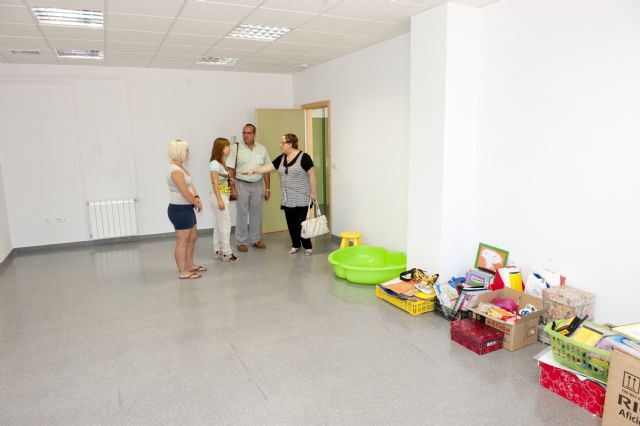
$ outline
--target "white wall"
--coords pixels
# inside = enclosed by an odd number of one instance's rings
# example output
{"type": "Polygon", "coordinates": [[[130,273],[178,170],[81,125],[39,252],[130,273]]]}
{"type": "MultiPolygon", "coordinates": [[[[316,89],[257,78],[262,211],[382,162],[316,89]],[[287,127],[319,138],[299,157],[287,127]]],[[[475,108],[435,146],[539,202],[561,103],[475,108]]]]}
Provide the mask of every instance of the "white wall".
{"type": "Polygon", "coordinates": [[[346,230],[358,230],[363,232],[364,243],[377,245],[396,250],[404,250],[406,245],[406,214],[407,192],[409,80],[409,35],[404,35],[315,67],[293,76],[294,105],[330,99],[331,138],[332,160],[337,167],[332,169],[332,192],[333,214],[332,233],[337,234],[346,230]]]}
{"type": "Polygon", "coordinates": [[[8,256],[12,249],[11,236],[6,207],[6,200],[4,192],[4,187],[2,166],[0,163],[0,263],[8,256]]]}
{"type": "Polygon", "coordinates": [[[548,259],[578,287],[597,293],[596,318],[600,320],[620,323],[638,321],[640,290],[634,276],[640,238],[640,180],[637,173],[640,154],[640,56],[635,54],[640,43],[640,2],[633,0],[503,0],[482,9],[484,46],[480,64],[480,122],[478,164],[480,168],[476,201],[467,210],[475,216],[476,240],[506,248],[527,268],[532,263],[545,263],[548,259]]]}
{"type": "Polygon", "coordinates": [[[463,207],[473,197],[475,189],[478,104],[478,9],[461,5],[445,4],[412,17],[411,51],[410,140],[408,218],[407,254],[409,264],[446,277],[459,273],[469,266],[469,260],[463,254],[473,251],[472,232],[473,218],[463,207]]]}
{"type": "MultiPolygon", "coordinates": [[[[189,166],[197,188],[206,200],[210,188],[208,165],[212,141],[217,136],[240,135],[243,123],[255,121],[255,108],[287,108],[292,106],[292,77],[287,75],[173,70],[0,64],[0,89],[4,101],[0,101],[0,129],[4,137],[0,149],[1,159],[10,158],[11,169],[5,164],[5,188],[14,248],[84,240],[88,238],[85,200],[97,198],[138,196],[137,209],[140,234],[152,234],[173,231],[166,215],[168,192],[165,179],[168,160],[165,149],[172,138],[181,137],[190,143],[192,159],[189,166]],[[44,224],[48,217],[52,224],[44,224]]],[[[207,201],[205,213],[199,219],[199,228],[212,227],[212,215],[207,201]]]]}

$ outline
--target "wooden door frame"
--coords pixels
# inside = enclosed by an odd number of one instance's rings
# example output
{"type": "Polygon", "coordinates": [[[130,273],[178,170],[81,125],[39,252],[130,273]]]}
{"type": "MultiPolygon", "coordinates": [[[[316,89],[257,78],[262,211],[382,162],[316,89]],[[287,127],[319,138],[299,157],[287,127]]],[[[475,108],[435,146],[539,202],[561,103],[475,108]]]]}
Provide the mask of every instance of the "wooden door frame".
{"type": "Polygon", "coordinates": [[[326,136],[327,150],[327,154],[329,165],[327,175],[329,191],[327,195],[328,199],[328,209],[329,227],[330,231],[333,218],[332,211],[333,204],[332,199],[332,156],[331,133],[331,124],[330,99],[316,102],[303,104],[299,107],[304,110],[305,116],[306,146],[306,151],[313,159],[313,128],[312,124],[313,116],[313,110],[325,108],[327,109],[327,132],[326,136]]]}

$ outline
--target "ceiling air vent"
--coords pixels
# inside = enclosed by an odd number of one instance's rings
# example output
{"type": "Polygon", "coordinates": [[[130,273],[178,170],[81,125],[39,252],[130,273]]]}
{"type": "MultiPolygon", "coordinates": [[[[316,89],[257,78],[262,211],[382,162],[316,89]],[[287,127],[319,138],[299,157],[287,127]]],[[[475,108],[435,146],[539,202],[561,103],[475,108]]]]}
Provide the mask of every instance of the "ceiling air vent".
{"type": "Polygon", "coordinates": [[[204,57],[197,63],[199,64],[222,65],[232,66],[239,62],[239,58],[227,57],[223,57],[207,56],[209,57],[204,57]]]}
{"type": "Polygon", "coordinates": [[[40,55],[40,51],[38,50],[15,50],[13,49],[9,51],[14,55],[21,55],[38,56],[40,55]]]}

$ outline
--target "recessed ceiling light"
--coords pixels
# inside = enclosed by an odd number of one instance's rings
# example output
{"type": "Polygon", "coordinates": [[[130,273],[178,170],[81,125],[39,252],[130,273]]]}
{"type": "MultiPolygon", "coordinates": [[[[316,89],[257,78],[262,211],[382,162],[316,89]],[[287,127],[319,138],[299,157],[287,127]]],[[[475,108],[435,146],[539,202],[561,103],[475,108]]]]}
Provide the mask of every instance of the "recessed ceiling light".
{"type": "Polygon", "coordinates": [[[254,40],[269,41],[273,41],[288,33],[290,29],[283,27],[277,27],[246,24],[241,24],[232,30],[228,37],[230,38],[254,40]]]}
{"type": "Polygon", "coordinates": [[[239,62],[239,58],[227,57],[219,57],[210,56],[206,57],[203,57],[197,64],[204,64],[223,65],[232,66],[239,62]]]}
{"type": "Polygon", "coordinates": [[[15,50],[13,49],[9,51],[14,55],[40,55],[40,51],[38,50],[15,50]]]}
{"type": "Polygon", "coordinates": [[[83,58],[103,60],[104,56],[103,51],[97,50],[87,50],[65,49],[56,49],[57,56],[60,58],[83,58]]]}
{"type": "Polygon", "coordinates": [[[103,28],[103,11],[81,10],[54,8],[35,7],[32,10],[40,24],[58,25],[65,26],[75,26],[97,28],[103,28]]]}

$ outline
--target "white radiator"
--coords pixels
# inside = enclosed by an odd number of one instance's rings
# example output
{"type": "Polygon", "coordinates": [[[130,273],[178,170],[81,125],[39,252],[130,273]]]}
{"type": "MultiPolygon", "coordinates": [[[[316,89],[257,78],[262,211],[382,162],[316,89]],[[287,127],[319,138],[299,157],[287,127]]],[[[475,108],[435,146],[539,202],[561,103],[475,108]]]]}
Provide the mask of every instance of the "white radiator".
{"type": "Polygon", "coordinates": [[[116,200],[88,202],[89,219],[91,230],[91,239],[97,239],[112,238],[135,235],[138,233],[134,199],[128,199],[126,200],[116,200]]]}

